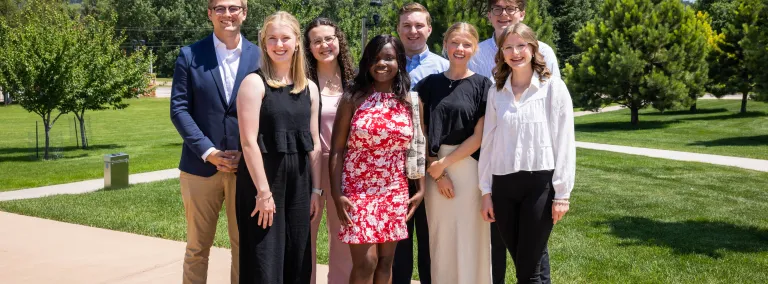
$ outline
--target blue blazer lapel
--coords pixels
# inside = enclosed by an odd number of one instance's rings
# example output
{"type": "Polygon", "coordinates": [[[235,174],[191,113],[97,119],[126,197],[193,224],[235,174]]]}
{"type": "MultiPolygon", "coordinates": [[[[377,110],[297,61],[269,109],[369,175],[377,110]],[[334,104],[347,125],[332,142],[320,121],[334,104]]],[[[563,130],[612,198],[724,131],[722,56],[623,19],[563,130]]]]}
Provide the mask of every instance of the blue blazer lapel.
{"type": "Polygon", "coordinates": [[[253,50],[258,48],[243,37],[242,38],[243,42],[241,55],[237,73],[229,103],[229,108],[235,104],[237,94],[244,77],[248,75],[254,68],[252,66],[258,65],[259,55],[258,57],[259,50],[253,50]]]}
{"type": "Polygon", "coordinates": [[[203,47],[206,51],[204,56],[206,56],[206,65],[212,68],[207,68],[209,73],[211,74],[217,89],[220,101],[226,108],[226,97],[225,92],[223,86],[223,82],[220,71],[215,49],[213,42],[213,35],[210,35],[206,40],[203,47]]]}

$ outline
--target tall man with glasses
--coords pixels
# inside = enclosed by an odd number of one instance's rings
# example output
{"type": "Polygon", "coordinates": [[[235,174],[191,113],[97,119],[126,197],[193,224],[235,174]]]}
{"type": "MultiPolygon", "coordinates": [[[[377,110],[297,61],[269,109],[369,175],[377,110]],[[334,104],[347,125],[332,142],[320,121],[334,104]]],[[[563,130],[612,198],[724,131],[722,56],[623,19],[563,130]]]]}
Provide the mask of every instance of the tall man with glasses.
{"type": "MultiPolygon", "coordinates": [[[[423,5],[416,3],[409,3],[402,6],[399,12],[399,18],[397,28],[398,35],[405,48],[407,62],[406,67],[411,79],[411,90],[421,80],[429,75],[445,72],[449,66],[448,60],[429,51],[426,43],[432,31],[430,14],[423,5]]],[[[418,242],[418,256],[417,265],[422,284],[431,284],[431,265],[429,245],[429,234],[425,206],[423,202],[408,223],[409,238],[398,242],[394,258],[392,277],[392,284],[410,283],[413,271],[413,252],[414,226],[418,242]]],[[[412,196],[417,189],[414,181],[409,181],[409,190],[412,196]]]]}
{"type": "MultiPolygon", "coordinates": [[[[487,15],[490,22],[494,28],[494,33],[492,37],[484,41],[479,44],[479,50],[470,61],[468,66],[470,70],[478,74],[488,77],[491,81],[495,83],[492,71],[496,65],[495,58],[498,48],[495,37],[499,37],[508,26],[514,25],[523,21],[525,16],[525,8],[528,0],[488,0],[488,5],[490,8],[487,15]]],[[[492,280],[494,284],[501,284],[505,283],[507,251],[500,234],[496,226],[492,224],[491,229],[492,265],[492,280]]],[[[539,40],[539,51],[543,56],[547,67],[551,72],[553,76],[560,77],[560,73],[556,56],[552,48],[539,40]]],[[[548,249],[545,248],[540,265],[540,273],[542,283],[551,283],[550,278],[550,271],[548,249]]]]}
{"type": "Polygon", "coordinates": [[[247,15],[247,0],[208,0],[208,17],[213,24],[213,34],[197,42],[182,48],[175,63],[170,108],[171,120],[184,141],[179,165],[181,190],[187,224],[187,242],[183,268],[183,283],[206,283],[210,250],[214,239],[218,217],[223,203],[225,203],[232,257],[231,283],[239,283],[239,243],[235,209],[235,174],[240,157],[239,134],[237,117],[236,98],[240,83],[246,75],[258,69],[260,57],[259,48],[241,36],[240,28],[247,15]]]}

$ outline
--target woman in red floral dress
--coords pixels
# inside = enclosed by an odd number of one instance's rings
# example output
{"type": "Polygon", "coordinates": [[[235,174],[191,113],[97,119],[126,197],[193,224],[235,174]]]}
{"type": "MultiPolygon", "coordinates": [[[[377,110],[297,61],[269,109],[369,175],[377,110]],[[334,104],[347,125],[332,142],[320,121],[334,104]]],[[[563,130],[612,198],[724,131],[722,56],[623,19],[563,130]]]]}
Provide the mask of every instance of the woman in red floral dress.
{"type": "Polygon", "coordinates": [[[410,80],[405,68],[406,62],[403,45],[397,38],[387,35],[381,35],[372,39],[365,49],[359,67],[359,72],[350,91],[344,94],[339,105],[334,126],[329,164],[331,172],[331,192],[337,205],[337,213],[343,225],[338,237],[345,243],[350,244],[353,266],[349,283],[389,283],[393,258],[397,242],[408,237],[406,222],[417,208],[423,197],[424,179],[419,180],[419,192],[409,200],[408,186],[405,168],[407,150],[414,133],[410,109],[411,103],[408,95],[410,80]]]}

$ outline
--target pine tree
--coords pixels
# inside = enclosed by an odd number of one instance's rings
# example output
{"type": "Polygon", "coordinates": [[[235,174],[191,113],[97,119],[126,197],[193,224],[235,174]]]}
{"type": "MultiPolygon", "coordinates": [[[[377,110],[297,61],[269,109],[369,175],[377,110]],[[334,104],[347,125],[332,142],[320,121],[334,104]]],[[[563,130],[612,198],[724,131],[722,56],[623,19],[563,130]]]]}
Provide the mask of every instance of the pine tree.
{"type": "Polygon", "coordinates": [[[711,55],[710,62],[710,76],[713,82],[708,86],[709,92],[718,97],[729,94],[742,93],[742,101],[740,113],[746,113],[749,94],[753,92],[758,82],[758,74],[765,68],[758,62],[752,63],[747,55],[751,44],[749,38],[759,36],[758,20],[765,20],[759,17],[767,5],[760,0],[734,0],[735,8],[729,16],[725,25],[722,30],[724,37],[724,42],[718,50],[711,55]]]}
{"type": "Polygon", "coordinates": [[[593,20],[587,23],[575,36],[575,43],[583,51],[579,56],[575,67],[567,63],[565,72],[568,85],[578,95],[582,105],[589,109],[596,109],[613,102],[623,105],[631,110],[631,123],[636,126],[639,122],[639,110],[648,106],[663,110],[682,104],[690,104],[690,86],[695,84],[703,75],[701,65],[706,65],[705,57],[708,50],[707,30],[711,29],[704,18],[696,16],[695,12],[676,0],[606,0],[593,20]]]}

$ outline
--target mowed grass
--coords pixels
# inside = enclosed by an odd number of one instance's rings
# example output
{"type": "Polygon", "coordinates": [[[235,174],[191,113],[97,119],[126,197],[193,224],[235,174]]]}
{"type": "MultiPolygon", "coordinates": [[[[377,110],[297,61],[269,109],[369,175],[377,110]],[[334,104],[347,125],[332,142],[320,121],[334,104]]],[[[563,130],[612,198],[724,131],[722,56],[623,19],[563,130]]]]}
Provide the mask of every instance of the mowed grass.
{"type": "Polygon", "coordinates": [[[683,110],[660,112],[651,108],[640,111],[639,125],[635,127],[630,124],[630,113],[628,109],[584,116],[575,118],[576,137],[577,141],[673,150],[762,159],[768,159],[768,103],[749,101],[747,107],[748,113],[739,115],[740,100],[698,100],[698,113],[690,113],[687,109],[683,110]]]}
{"type": "MultiPolygon", "coordinates": [[[[571,210],[563,221],[556,226],[550,241],[552,276],[557,283],[768,283],[768,217],[768,192],[764,191],[768,173],[696,163],[681,162],[581,149],[578,153],[577,182],[572,197],[571,210]]],[[[74,223],[183,241],[185,232],[183,210],[177,179],[135,186],[123,190],[105,191],[73,196],[57,196],[28,200],[0,202],[0,210],[74,223]]],[[[225,217],[222,213],[214,245],[228,247],[225,217]]],[[[318,241],[319,263],[327,263],[327,235],[322,227],[318,241]]],[[[514,270],[510,261],[507,282],[514,282],[514,270]]]]}
{"type": "MultiPolygon", "coordinates": [[[[19,189],[72,182],[103,177],[103,154],[122,152],[130,154],[130,173],[136,173],[173,168],[177,166],[180,153],[182,140],[170,121],[169,114],[169,99],[165,99],[135,99],[129,101],[130,106],[122,110],[110,110],[86,112],[90,146],[87,150],[78,149],[76,145],[73,118],[71,114],[62,116],[52,127],[53,146],[60,149],[61,158],[47,161],[35,159],[35,121],[41,119],[34,114],[29,113],[17,105],[6,107],[0,107],[0,131],[2,135],[0,142],[0,191],[19,189]]],[[[40,121],[40,156],[42,159],[44,140],[43,126],[40,121]]]]}

